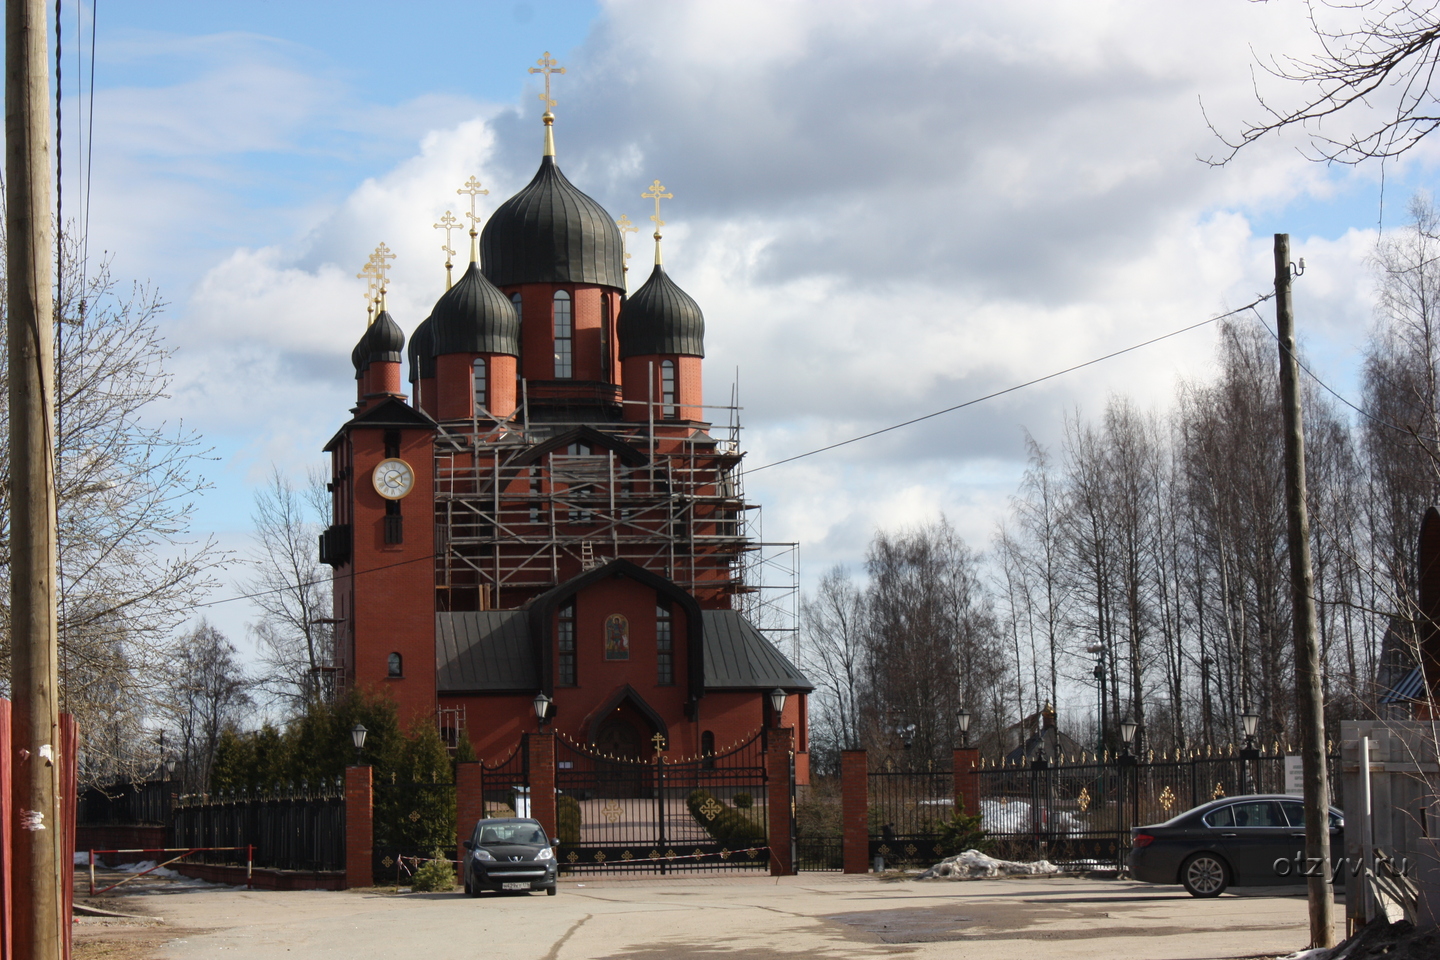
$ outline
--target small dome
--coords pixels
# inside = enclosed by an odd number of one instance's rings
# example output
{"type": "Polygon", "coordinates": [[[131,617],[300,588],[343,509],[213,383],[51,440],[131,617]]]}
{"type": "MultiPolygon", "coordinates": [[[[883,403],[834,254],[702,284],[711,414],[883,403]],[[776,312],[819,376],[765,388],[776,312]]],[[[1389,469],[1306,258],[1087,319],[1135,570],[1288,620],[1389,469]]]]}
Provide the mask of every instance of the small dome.
{"type": "Polygon", "coordinates": [[[618,332],[621,359],[646,355],[669,354],[704,357],[704,322],[702,313],[697,303],[671,280],[660,265],[656,264],[651,276],[641,288],[627,298],[621,308],[618,321],[618,332]]]}
{"type": "Polygon", "coordinates": [[[552,156],[545,156],[535,177],[524,189],[503,203],[487,221],[480,240],[485,275],[497,286],[531,283],[582,283],[624,288],[621,234],[613,219],[598,203],[574,187],[562,173],[552,156]]]}
{"type": "Polygon", "coordinates": [[[489,281],[472,261],[462,277],[436,302],[429,320],[432,356],[459,353],[487,353],[519,356],[519,320],[512,302],[489,281]]]}
{"type": "Polygon", "coordinates": [[[433,346],[433,325],[431,317],[427,317],[415,330],[410,338],[407,352],[410,370],[409,381],[413,384],[422,379],[430,379],[436,376],[433,346]]]}
{"type": "Polygon", "coordinates": [[[351,357],[357,379],[373,362],[401,362],[405,338],[402,330],[387,311],[382,310],[362,335],[353,350],[351,357]]]}

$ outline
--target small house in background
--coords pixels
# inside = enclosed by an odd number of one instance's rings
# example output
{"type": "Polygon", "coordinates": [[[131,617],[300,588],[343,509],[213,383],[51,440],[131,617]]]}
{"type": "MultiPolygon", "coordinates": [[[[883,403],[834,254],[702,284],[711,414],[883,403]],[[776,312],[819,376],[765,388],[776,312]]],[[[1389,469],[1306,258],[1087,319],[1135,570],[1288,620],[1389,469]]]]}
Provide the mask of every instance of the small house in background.
{"type": "Polygon", "coordinates": [[[1031,763],[1042,758],[1050,762],[1061,756],[1074,756],[1079,754],[1082,748],[1073,738],[1059,730],[1053,705],[1046,703],[1040,710],[1007,727],[1004,733],[1006,745],[1012,747],[1005,756],[1005,764],[1031,763]]]}

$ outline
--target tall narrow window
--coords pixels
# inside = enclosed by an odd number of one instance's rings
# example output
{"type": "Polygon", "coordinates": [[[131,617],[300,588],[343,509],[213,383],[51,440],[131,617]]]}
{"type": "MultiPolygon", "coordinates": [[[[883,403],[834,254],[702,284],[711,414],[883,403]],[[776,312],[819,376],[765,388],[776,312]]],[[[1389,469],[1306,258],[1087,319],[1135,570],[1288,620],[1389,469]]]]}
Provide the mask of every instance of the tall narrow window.
{"type": "Polygon", "coordinates": [[[553,310],[554,354],[554,378],[559,379],[568,379],[573,377],[573,322],[570,295],[564,290],[555,292],[553,310]]]}
{"type": "Polygon", "coordinates": [[[482,357],[474,360],[472,366],[472,389],[475,415],[480,416],[488,407],[487,378],[487,360],[482,357]]]}
{"type": "Polygon", "coordinates": [[[517,292],[511,295],[511,300],[517,317],[519,333],[519,342],[520,350],[516,365],[516,376],[517,384],[523,378],[524,334],[523,323],[522,300],[521,294],[517,292]]]}
{"type": "Polygon", "coordinates": [[[661,364],[661,399],[663,407],[662,415],[664,419],[678,419],[678,410],[676,406],[676,375],[675,362],[671,360],[663,360],[661,364]]]}
{"type": "Polygon", "coordinates": [[[673,630],[673,620],[671,607],[661,602],[656,609],[657,667],[657,685],[665,686],[674,685],[673,630]]]}
{"type": "Polygon", "coordinates": [[[601,302],[600,348],[601,352],[601,379],[607,382],[611,380],[611,363],[610,340],[609,334],[611,321],[611,298],[609,293],[602,293],[601,302]]]}
{"type": "Polygon", "coordinates": [[[397,652],[393,652],[388,656],[387,671],[387,676],[394,678],[403,677],[403,662],[402,655],[397,652]]]}
{"type": "Polygon", "coordinates": [[[558,610],[558,660],[557,683],[563,686],[576,686],[576,626],[574,601],[570,601],[558,610]]]}

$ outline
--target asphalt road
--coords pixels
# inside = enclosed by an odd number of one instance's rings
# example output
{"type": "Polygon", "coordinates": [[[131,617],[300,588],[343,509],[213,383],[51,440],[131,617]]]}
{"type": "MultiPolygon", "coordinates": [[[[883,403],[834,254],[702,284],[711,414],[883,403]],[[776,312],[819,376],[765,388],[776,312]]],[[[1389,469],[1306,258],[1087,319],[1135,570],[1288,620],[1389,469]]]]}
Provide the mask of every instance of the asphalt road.
{"type": "Polygon", "coordinates": [[[167,960],[331,958],[349,960],[414,956],[434,960],[501,956],[507,960],[592,958],[757,960],[761,958],[978,958],[1017,957],[1169,960],[1283,955],[1307,945],[1306,905],[1302,896],[1229,895],[1212,900],[1194,900],[1177,887],[1063,878],[944,882],[813,874],[790,878],[583,879],[563,881],[559,895],[489,895],[477,901],[458,894],[400,894],[378,891],[318,892],[250,892],[221,887],[180,886],[119,899],[166,922],[147,931],[149,953],[167,960]]]}

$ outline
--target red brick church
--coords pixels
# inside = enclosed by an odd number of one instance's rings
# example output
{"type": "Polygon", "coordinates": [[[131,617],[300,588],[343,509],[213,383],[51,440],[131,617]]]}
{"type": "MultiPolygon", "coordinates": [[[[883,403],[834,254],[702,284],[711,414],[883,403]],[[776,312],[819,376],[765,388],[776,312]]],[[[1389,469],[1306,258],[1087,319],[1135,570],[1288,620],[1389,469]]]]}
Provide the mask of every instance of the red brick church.
{"type": "Polygon", "coordinates": [[[381,299],[352,356],[358,388],[353,414],[326,447],[332,463],[333,521],[321,539],[321,560],[334,568],[336,686],[384,692],[399,704],[403,721],[434,716],[449,737],[464,729],[483,760],[497,761],[543,721],[563,738],[610,755],[693,757],[719,752],[777,721],[797,731],[797,774],[805,781],[809,682],[745,616],[743,560],[754,547],[746,533],[737,426],[709,423],[702,390],[704,323],[700,306],[669,277],[661,265],[658,180],[648,195],[656,198],[655,266],[644,284],[628,296],[622,231],[613,217],[568,181],[555,160],[552,114],[546,110],[541,164],[531,183],[498,207],[478,235],[472,200],[471,261],[408,339],[381,299]],[[781,718],[771,716],[771,691],[787,692],[781,718]],[[409,396],[402,392],[402,365],[408,361],[409,396]]]}

